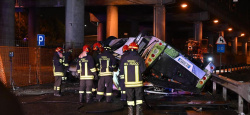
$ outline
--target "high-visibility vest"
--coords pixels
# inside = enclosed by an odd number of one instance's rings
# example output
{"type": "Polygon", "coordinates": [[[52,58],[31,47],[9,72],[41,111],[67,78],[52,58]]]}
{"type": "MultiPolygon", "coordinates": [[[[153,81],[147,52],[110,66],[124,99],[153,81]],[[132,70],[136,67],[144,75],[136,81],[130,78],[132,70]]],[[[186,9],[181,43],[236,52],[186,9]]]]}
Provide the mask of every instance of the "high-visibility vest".
{"type": "Polygon", "coordinates": [[[84,57],[83,57],[78,60],[77,69],[78,73],[80,73],[80,80],[93,80],[95,75],[96,75],[96,70],[94,62],[93,57],[89,55],[88,55],[84,57]]]}
{"type": "Polygon", "coordinates": [[[146,70],[146,66],[144,61],[136,51],[130,51],[130,53],[125,57],[121,60],[120,65],[119,67],[120,71],[124,72],[125,86],[126,87],[141,87],[143,86],[142,73],[146,70]]]}

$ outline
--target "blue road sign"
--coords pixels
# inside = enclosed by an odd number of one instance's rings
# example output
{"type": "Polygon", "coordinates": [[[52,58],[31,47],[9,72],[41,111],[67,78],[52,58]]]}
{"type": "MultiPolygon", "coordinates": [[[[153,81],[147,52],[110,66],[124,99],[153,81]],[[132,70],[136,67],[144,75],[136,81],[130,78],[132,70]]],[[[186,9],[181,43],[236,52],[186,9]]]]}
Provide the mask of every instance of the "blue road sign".
{"type": "Polygon", "coordinates": [[[45,46],[45,35],[43,34],[37,34],[37,45],[40,46],[45,46]]]}
{"type": "Polygon", "coordinates": [[[225,44],[217,44],[217,53],[225,53],[225,44]]]}

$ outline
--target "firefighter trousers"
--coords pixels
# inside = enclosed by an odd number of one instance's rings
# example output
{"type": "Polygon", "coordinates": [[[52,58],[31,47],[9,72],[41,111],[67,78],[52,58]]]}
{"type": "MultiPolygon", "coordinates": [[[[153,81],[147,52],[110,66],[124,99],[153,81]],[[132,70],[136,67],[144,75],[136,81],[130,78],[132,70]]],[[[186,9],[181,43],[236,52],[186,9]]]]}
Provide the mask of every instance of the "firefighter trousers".
{"type": "Polygon", "coordinates": [[[129,106],[141,105],[143,103],[142,99],[143,101],[143,87],[136,87],[134,88],[126,88],[127,100],[128,107],[129,106]]]}
{"type": "Polygon", "coordinates": [[[79,93],[86,93],[84,92],[85,90],[87,95],[88,94],[92,94],[92,90],[93,80],[80,80],[80,82],[79,93]]]}
{"type": "Polygon", "coordinates": [[[119,85],[121,89],[121,100],[126,100],[126,93],[125,82],[124,84],[125,80],[124,79],[120,79],[119,81],[119,85]]]}
{"type": "Polygon", "coordinates": [[[64,66],[64,76],[62,77],[62,81],[67,81],[68,76],[67,78],[67,72],[69,68],[69,66],[64,66]]]}
{"type": "Polygon", "coordinates": [[[98,80],[93,80],[92,92],[96,92],[98,87],[98,80]]]}
{"type": "Polygon", "coordinates": [[[97,98],[99,100],[101,100],[104,95],[105,86],[106,84],[106,96],[105,94],[106,98],[106,101],[111,101],[112,91],[113,85],[113,81],[112,76],[100,76],[100,78],[98,82],[97,98]]]}
{"type": "Polygon", "coordinates": [[[55,95],[56,94],[60,94],[61,92],[61,87],[62,77],[64,76],[55,76],[54,90],[55,95]]]}

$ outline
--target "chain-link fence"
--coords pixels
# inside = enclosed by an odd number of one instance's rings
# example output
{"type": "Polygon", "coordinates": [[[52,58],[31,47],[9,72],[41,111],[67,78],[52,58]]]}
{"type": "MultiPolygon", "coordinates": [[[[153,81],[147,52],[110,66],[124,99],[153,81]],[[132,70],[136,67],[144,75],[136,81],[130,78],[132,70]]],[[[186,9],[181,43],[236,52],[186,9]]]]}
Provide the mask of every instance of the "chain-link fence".
{"type": "MultiPolygon", "coordinates": [[[[19,41],[14,41],[16,42],[12,42],[13,46],[10,46],[6,45],[0,46],[0,80],[8,87],[15,86],[19,86],[17,87],[23,86],[39,84],[50,83],[54,82],[53,69],[53,65],[52,61],[55,50],[54,49],[59,46],[48,47],[28,47],[28,43],[27,42],[19,41]],[[13,52],[13,57],[11,57],[11,52],[13,52]]],[[[72,57],[75,58],[80,54],[82,50],[81,48],[77,48],[71,47],[73,50],[72,57]]],[[[58,47],[63,47],[63,45],[58,45],[60,46],[58,47]]]]}
{"type": "Polygon", "coordinates": [[[44,83],[48,83],[53,81],[52,62],[53,54],[54,50],[52,49],[41,48],[33,47],[19,47],[1,46],[0,49],[0,55],[1,59],[0,62],[1,66],[0,67],[1,71],[1,75],[0,77],[2,82],[7,86],[15,85],[16,86],[22,86],[38,84],[44,83]],[[13,52],[13,57],[11,57],[11,52],[13,52]]]}

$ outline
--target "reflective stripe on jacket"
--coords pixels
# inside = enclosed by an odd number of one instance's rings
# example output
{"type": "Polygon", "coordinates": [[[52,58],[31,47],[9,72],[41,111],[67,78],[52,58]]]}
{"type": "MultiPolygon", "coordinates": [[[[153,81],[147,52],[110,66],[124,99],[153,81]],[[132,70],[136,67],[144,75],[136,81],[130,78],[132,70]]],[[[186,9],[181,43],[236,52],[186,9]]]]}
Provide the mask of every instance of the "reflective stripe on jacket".
{"type": "Polygon", "coordinates": [[[139,87],[143,86],[142,75],[142,74],[145,70],[146,68],[145,63],[144,61],[136,51],[130,51],[130,52],[127,56],[122,59],[120,64],[119,69],[122,71],[120,72],[124,72],[125,86],[126,87],[139,87]]]}
{"type": "Polygon", "coordinates": [[[63,59],[59,57],[58,53],[56,52],[55,51],[53,58],[53,72],[54,76],[64,76],[63,69],[63,59]]]}
{"type": "MultiPolygon", "coordinates": [[[[129,51],[125,51],[123,55],[121,57],[120,62],[120,64],[124,57],[126,57],[129,53],[129,51]]],[[[120,79],[124,79],[124,71],[120,71],[119,74],[120,79]]]]}
{"type": "Polygon", "coordinates": [[[95,75],[96,77],[96,70],[94,62],[93,57],[89,55],[86,56],[81,58],[80,58],[77,65],[77,70],[79,74],[80,72],[80,80],[93,80],[94,78],[95,75]]]}
{"type": "Polygon", "coordinates": [[[102,54],[98,55],[99,65],[99,70],[100,68],[99,72],[99,76],[112,76],[113,74],[113,70],[116,66],[116,60],[114,56],[107,50],[104,50],[104,52],[102,54]]]}

